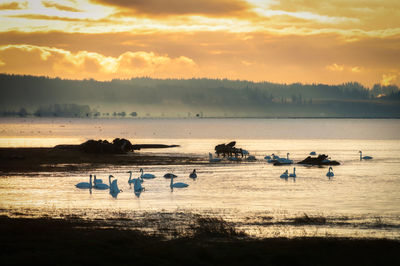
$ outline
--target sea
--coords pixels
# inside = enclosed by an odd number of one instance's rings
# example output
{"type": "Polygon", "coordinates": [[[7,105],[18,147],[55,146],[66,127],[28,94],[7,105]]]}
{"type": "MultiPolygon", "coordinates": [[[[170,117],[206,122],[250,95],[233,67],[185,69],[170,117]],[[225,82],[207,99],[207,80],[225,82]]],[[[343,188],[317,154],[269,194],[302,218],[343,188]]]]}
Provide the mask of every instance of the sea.
{"type": "Polygon", "coordinates": [[[150,215],[165,214],[175,218],[183,214],[191,214],[224,219],[252,237],[302,237],[325,236],[363,238],[381,238],[400,239],[400,119],[298,119],[186,118],[174,119],[128,118],[124,119],[34,118],[0,118],[0,147],[50,147],[60,144],[79,144],[89,139],[106,139],[110,141],[117,137],[129,139],[133,144],[174,144],[180,147],[165,149],[150,149],[135,151],[141,154],[154,154],[168,156],[192,156],[205,159],[203,164],[167,165],[110,165],[87,172],[87,168],[70,172],[8,173],[0,171],[0,214],[12,217],[48,217],[59,218],[77,216],[86,219],[114,219],[122,216],[126,219],[142,219],[150,215]],[[340,165],[333,166],[334,177],[327,178],[328,166],[304,166],[299,164],[275,166],[267,162],[264,157],[273,154],[283,157],[288,157],[296,163],[307,157],[312,152],[329,155],[329,159],[339,161],[340,165]],[[256,157],[255,161],[232,162],[225,159],[217,163],[208,163],[208,153],[214,153],[215,145],[236,141],[236,147],[243,148],[256,157]],[[115,198],[106,191],[76,189],[75,183],[89,181],[89,174],[94,174],[106,183],[110,173],[117,178],[121,191],[115,198]],[[145,173],[153,173],[157,178],[144,181],[145,190],[139,195],[135,195],[127,182],[129,177],[128,171],[133,171],[133,177],[139,177],[141,167],[145,173]],[[189,187],[170,190],[170,180],[163,177],[164,173],[173,173],[178,176],[175,181],[187,183],[189,187]],[[284,171],[293,172],[295,166],[297,178],[280,178],[284,171]],[[195,180],[188,177],[194,168],[198,172],[195,180]],[[372,160],[360,160],[360,150],[363,156],[372,156],[372,160]]]}

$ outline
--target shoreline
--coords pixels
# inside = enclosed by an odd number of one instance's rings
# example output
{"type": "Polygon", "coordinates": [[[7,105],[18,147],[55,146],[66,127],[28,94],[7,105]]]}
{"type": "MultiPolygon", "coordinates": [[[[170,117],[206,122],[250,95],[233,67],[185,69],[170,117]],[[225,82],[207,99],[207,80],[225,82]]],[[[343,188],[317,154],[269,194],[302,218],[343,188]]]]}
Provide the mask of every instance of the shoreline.
{"type": "Polygon", "coordinates": [[[74,217],[62,219],[42,218],[10,218],[6,216],[0,216],[0,241],[1,245],[0,258],[3,262],[15,264],[32,263],[65,265],[94,263],[102,265],[111,263],[115,265],[125,265],[132,262],[148,265],[220,265],[224,264],[237,265],[266,265],[396,265],[400,263],[400,241],[385,239],[365,239],[322,237],[274,238],[256,239],[237,234],[228,227],[226,231],[221,230],[221,224],[225,221],[211,218],[196,225],[198,229],[194,235],[180,235],[171,239],[145,233],[135,228],[124,228],[114,223],[111,227],[108,221],[89,221],[74,217]]]}
{"type": "Polygon", "coordinates": [[[177,165],[200,164],[205,164],[209,162],[204,158],[182,155],[169,155],[145,154],[137,152],[130,152],[126,154],[102,154],[86,153],[76,149],[39,148],[0,148],[0,174],[6,174],[12,172],[37,172],[44,171],[48,172],[61,171],[78,171],[86,168],[90,169],[103,167],[109,165],[177,165]]]}

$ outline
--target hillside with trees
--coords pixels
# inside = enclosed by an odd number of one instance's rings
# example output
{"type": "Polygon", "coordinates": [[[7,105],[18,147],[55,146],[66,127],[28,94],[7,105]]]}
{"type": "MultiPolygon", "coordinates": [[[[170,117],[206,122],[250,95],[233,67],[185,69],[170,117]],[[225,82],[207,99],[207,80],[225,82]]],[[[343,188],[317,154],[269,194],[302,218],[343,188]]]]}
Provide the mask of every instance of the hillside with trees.
{"type": "Polygon", "coordinates": [[[398,86],[382,86],[378,84],[371,88],[367,88],[356,82],[337,85],[315,84],[282,84],[221,79],[168,79],[134,78],[126,80],[116,80],[100,82],[92,79],[86,80],[69,80],[57,78],[0,74],[0,115],[5,116],[24,116],[95,117],[193,117],[197,116],[208,117],[400,117],[400,94],[398,86]]]}

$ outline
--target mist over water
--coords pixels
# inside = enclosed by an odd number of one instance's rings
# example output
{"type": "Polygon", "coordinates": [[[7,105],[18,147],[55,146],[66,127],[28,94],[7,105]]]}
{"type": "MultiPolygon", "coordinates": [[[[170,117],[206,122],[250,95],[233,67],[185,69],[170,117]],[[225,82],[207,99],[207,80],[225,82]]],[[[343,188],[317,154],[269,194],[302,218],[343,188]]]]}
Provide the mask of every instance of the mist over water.
{"type": "Polygon", "coordinates": [[[118,183],[122,191],[115,200],[105,191],[95,191],[91,194],[75,188],[74,184],[88,180],[89,173],[84,171],[29,174],[13,174],[0,177],[0,208],[2,213],[26,212],[30,215],[47,215],[57,216],[67,213],[90,217],[113,217],[115,212],[138,212],[183,211],[216,215],[235,222],[252,234],[258,236],[270,236],[282,231],[281,224],[288,219],[306,214],[327,217],[327,224],[317,228],[313,226],[303,228],[288,225],[281,235],[294,236],[303,234],[312,235],[330,234],[344,236],[400,238],[400,158],[400,120],[387,119],[191,119],[4,119],[0,120],[0,147],[29,146],[46,147],[58,144],[77,144],[89,139],[112,139],[116,137],[126,138],[135,143],[151,143],[178,144],[182,147],[160,150],[143,150],[139,153],[190,154],[208,159],[208,152],[213,152],[215,144],[237,141],[236,146],[247,150],[259,160],[252,162],[208,164],[198,165],[159,165],[145,166],[144,171],[158,176],[153,180],[146,180],[143,184],[147,189],[137,198],[129,187],[127,170],[134,170],[134,177],[139,175],[139,166],[109,166],[91,172],[104,180],[111,174],[118,178],[118,183]],[[266,162],[263,157],[272,153],[285,157],[287,153],[296,162],[306,158],[311,151],[326,154],[342,164],[333,168],[335,175],[331,180],[326,177],[327,167],[307,167],[299,165],[286,166],[274,166],[266,162]],[[167,171],[178,175],[177,182],[189,183],[189,187],[171,192],[168,179],[162,177],[167,171]],[[297,178],[285,180],[279,177],[287,169],[291,172],[296,167],[297,178]],[[360,161],[358,150],[375,158],[370,161],[360,161]],[[195,167],[199,176],[195,181],[187,177],[195,167]],[[260,219],[269,219],[274,225],[260,225],[260,219]]]}

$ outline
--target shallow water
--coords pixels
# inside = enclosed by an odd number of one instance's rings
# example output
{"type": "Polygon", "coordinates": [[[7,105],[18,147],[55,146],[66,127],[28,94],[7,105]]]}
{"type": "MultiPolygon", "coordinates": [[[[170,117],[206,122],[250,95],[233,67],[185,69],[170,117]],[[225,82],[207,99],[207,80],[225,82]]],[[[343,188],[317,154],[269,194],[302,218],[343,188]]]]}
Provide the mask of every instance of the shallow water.
{"type": "Polygon", "coordinates": [[[384,237],[400,239],[400,160],[398,156],[400,149],[400,120],[308,119],[173,119],[165,120],[127,119],[123,120],[105,119],[89,120],[77,119],[4,119],[0,121],[0,146],[49,146],[57,144],[79,143],[89,138],[100,139],[118,137],[128,138],[135,143],[153,143],[178,144],[182,147],[163,150],[145,150],[140,153],[178,153],[202,156],[206,159],[216,144],[237,140],[236,146],[244,148],[257,157],[258,161],[235,163],[226,161],[215,164],[169,166],[161,165],[145,166],[144,171],[155,174],[157,178],[143,182],[146,189],[139,197],[135,196],[127,182],[129,177],[128,170],[134,170],[134,177],[138,176],[140,167],[113,166],[91,172],[106,182],[109,173],[118,178],[118,184],[123,191],[115,199],[106,191],[77,190],[73,184],[88,180],[89,173],[84,171],[19,174],[0,177],[0,208],[2,214],[35,216],[46,215],[57,217],[65,214],[82,216],[86,218],[113,217],[117,213],[172,212],[181,211],[219,216],[235,223],[242,229],[254,236],[301,236],[328,235],[362,237],[384,237]],[[332,167],[335,175],[331,180],[326,177],[327,167],[309,167],[296,165],[297,178],[281,179],[280,174],[287,169],[292,172],[293,166],[272,166],[262,158],[272,153],[285,157],[288,152],[291,159],[301,161],[312,151],[328,154],[333,160],[341,161],[341,165],[332,167]],[[295,217],[304,216],[304,212],[309,216],[327,217],[327,222],[322,225],[295,225],[289,222],[295,217]],[[175,181],[189,183],[189,188],[170,191],[169,180],[162,177],[166,172],[172,172],[179,176],[175,181]],[[360,161],[358,150],[375,159],[360,161]],[[195,167],[199,177],[194,181],[188,177],[195,167]]]}

